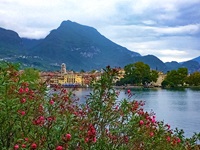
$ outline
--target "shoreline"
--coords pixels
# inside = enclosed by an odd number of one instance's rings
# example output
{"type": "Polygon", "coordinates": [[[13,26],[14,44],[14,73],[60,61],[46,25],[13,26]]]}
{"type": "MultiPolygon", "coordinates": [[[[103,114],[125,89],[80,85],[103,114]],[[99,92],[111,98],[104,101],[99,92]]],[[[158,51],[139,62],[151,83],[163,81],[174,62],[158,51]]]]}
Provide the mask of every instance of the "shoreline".
{"type": "Polygon", "coordinates": [[[123,89],[127,89],[140,88],[162,88],[159,86],[137,86],[133,85],[130,85],[126,86],[113,86],[114,88],[123,89]]]}

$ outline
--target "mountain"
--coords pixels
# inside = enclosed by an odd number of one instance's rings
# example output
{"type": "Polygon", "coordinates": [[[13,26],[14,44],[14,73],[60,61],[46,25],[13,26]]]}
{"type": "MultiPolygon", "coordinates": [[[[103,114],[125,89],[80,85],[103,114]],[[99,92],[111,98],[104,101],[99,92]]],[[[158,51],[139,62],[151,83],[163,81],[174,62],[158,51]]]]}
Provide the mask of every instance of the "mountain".
{"type": "Polygon", "coordinates": [[[181,64],[175,61],[171,61],[173,62],[166,62],[165,64],[169,70],[176,70],[181,67],[182,67],[181,64]]]}
{"type": "Polygon", "coordinates": [[[12,55],[23,52],[21,50],[20,52],[22,45],[22,41],[18,34],[15,32],[11,30],[7,30],[2,28],[0,28],[0,57],[3,57],[12,55]]]}
{"type": "Polygon", "coordinates": [[[145,56],[139,57],[135,57],[132,59],[132,63],[140,62],[138,61],[144,62],[144,63],[149,65],[151,69],[165,72],[169,69],[167,67],[160,59],[153,55],[147,55],[145,56]]]}
{"type": "Polygon", "coordinates": [[[200,63],[200,56],[198,57],[197,57],[191,60],[196,61],[199,63],[200,63]]]}
{"type": "Polygon", "coordinates": [[[196,71],[200,71],[200,65],[197,61],[191,60],[189,61],[184,62],[180,65],[183,67],[188,68],[188,72],[191,73],[195,72],[196,71]]]}
{"type": "MultiPolygon", "coordinates": [[[[38,45],[43,39],[33,39],[21,38],[22,40],[23,45],[23,49],[26,49],[27,51],[32,48],[38,45]]],[[[28,51],[27,53],[29,53],[28,51]]]]}
{"type": "Polygon", "coordinates": [[[40,69],[50,70],[54,69],[54,70],[59,68],[59,66],[54,64],[55,65],[51,65],[50,62],[42,58],[33,56],[28,56],[25,52],[30,48],[31,48],[39,43],[39,40],[33,40],[20,38],[18,34],[14,31],[1,28],[0,29],[0,60],[12,62],[17,63],[21,63],[21,67],[23,68],[28,67],[32,67],[40,69]]]}
{"type": "Polygon", "coordinates": [[[111,41],[102,35],[95,29],[91,27],[85,26],[68,20],[61,23],[61,25],[56,29],[52,30],[48,36],[44,39],[35,47],[31,49],[30,54],[35,56],[39,56],[50,60],[54,63],[65,63],[70,68],[75,70],[79,70],[84,69],[84,70],[99,69],[108,65],[113,66],[123,66],[130,62],[136,56],[140,56],[140,54],[129,50],[128,49],[117,44],[111,41]]]}
{"type": "Polygon", "coordinates": [[[180,63],[174,61],[170,62],[167,62],[165,63],[169,71],[170,70],[177,70],[179,68],[187,68],[189,73],[192,73],[196,71],[200,71],[200,65],[197,61],[191,60],[188,61],[180,63]]]}
{"type": "Polygon", "coordinates": [[[181,67],[187,67],[190,73],[200,69],[198,61],[199,58],[196,57],[197,61],[190,61],[182,63],[174,62],[163,63],[160,59],[152,55],[142,56],[138,53],[128,50],[128,49],[117,44],[108,39],[104,36],[99,33],[95,28],[79,24],[68,20],[69,21],[63,21],[58,28],[53,30],[43,39],[38,40],[34,39],[20,38],[18,34],[14,31],[0,28],[0,60],[15,62],[20,62],[23,68],[26,67],[33,67],[42,70],[59,70],[61,63],[65,63],[67,65],[67,69],[70,70],[80,71],[82,69],[86,71],[104,68],[108,65],[112,67],[123,67],[128,64],[137,62],[141,61],[149,65],[153,69],[160,71],[166,72],[181,67]]]}

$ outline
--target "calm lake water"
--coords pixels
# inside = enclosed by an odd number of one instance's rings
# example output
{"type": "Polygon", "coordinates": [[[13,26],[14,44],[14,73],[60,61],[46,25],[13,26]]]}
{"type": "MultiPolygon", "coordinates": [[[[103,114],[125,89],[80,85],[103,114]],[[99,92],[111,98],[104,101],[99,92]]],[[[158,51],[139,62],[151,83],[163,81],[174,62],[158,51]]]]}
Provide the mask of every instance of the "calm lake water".
{"type": "MultiPolygon", "coordinates": [[[[191,137],[192,136],[194,132],[200,132],[200,89],[196,90],[191,89],[171,90],[158,88],[154,89],[152,89],[133,88],[131,91],[133,94],[131,100],[141,100],[145,101],[144,111],[145,110],[149,112],[151,111],[155,112],[156,116],[156,120],[163,121],[171,125],[172,129],[174,129],[178,126],[178,129],[182,129],[186,132],[183,134],[187,137],[191,137]]],[[[88,94],[92,91],[90,89],[86,89],[82,88],[77,90],[76,92],[76,96],[78,96],[81,100],[83,103],[85,100],[85,96],[90,95],[88,94]]],[[[125,90],[120,90],[119,100],[124,98],[128,98],[125,90]]]]}

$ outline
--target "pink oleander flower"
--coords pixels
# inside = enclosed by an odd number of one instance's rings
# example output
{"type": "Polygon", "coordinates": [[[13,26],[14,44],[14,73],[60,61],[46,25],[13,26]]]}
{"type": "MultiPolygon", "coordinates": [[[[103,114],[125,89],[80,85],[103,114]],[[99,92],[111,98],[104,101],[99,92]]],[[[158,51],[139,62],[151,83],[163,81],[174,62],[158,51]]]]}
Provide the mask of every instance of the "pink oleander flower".
{"type": "Polygon", "coordinates": [[[33,90],[29,90],[29,94],[33,96],[34,95],[34,91],[33,90]]]}
{"type": "Polygon", "coordinates": [[[22,88],[20,88],[18,92],[21,94],[24,93],[24,89],[22,88]]]}
{"type": "Polygon", "coordinates": [[[150,137],[153,137],[154,135],[154,133],[152,132],[150,132],[150,137]]]}
{"type": "Polygon", "coordinates": [[[19,149],[19,145],[17,143],[14,147],[14,150],[18,150],[19,149]]]}
{"type": "Polygon", "coordinates": [[[139,115],[143,115],[144,113],[143,109],[141,108],[138,112],[139,115]]]}
{"type": "Polygon", "coordinates": [[[151,121],[153,123],[157,122],[156,121],[155,118],[152,118],[151,121]]]}
{"type": "Polygon", "coordinates": [[[71,134],[66,134],[65,136],[67,140],[70,140],[71,138],[71,134]]]}
{"type": "Polygon", "coordinates": [[[18,113],[22,115],[23,117],[26,113],[26,112],[22,110],[18,110],[18,113]]]}
{"type": "Polygon", "coordinates": [[[169,137],[168,135],[166,139],[169,143],[171,140],[170,135],[169,137]]]}
{"type": "Polygon", "coordinates": [[[51,99],[49,103],[52,105],[54,104],[54,101],[52,100],[51,99]]]}
{"type": "Polygon", "coordinates": [[[177,143],[180,143],[181,142],[180,138],[177,138],[177,143]]]}
{"type": "Polygon", "coordinates": [[[85,139],[85,143],[88,143],[89,142],[89,138],[87,136],[85,139]]]}
{"type": "Polygon", "coordinates": [[[139,124],[142,125],[144,124],[144,121],[142,120],[140,120],[139,124]]]}
{"type": "Polygon", "coordinates": [[[25,111],[21,111],[21,115],[23,116],[27,113],[25,111]]]}
{"type": "Polygon", "coordinates": [[[32,143],[31,146],[32,149],[36,149],[37,148],[37,144],[36,143],[32,143]]]}
{"type": "Polygon", "coordinates": [[[93,143],[96,143],[97,140],[95,136],[93,139],[93,143]]]}
{"type": "Polygon", "coordinates": [[[26,94],[28,91],[29,93],[29,88],[27,86],[25,89],[26,94]]]}
{"type": "Polygon", "coordinates": [[[56,119],[56,118],[52,116],[51,116],[46,119],[50,122],[57,120],[56,119]]]}
{"type": "Polygon", "coordinates": [[[26,101],[25,97],[24,99],[23,97],[20,102],[23,103],[27,102],[26,101]]]}
{"type": "Polygon", "coordinates": [[[45,122],[45,117],[43,116],[38,117],[35,121],[34,119],[33,124],[42,126],[45,122]]]}
{"type": "Polygon", "coordinates": [[[57,145],[56,150],[63,150],[63,147],[62,146],[58,146],[57,145]]]}
{"type": "Polygon", "coordinates": [[[22,144],[22,148],[26,148],[26,145],[24,144],[22,144]]]}

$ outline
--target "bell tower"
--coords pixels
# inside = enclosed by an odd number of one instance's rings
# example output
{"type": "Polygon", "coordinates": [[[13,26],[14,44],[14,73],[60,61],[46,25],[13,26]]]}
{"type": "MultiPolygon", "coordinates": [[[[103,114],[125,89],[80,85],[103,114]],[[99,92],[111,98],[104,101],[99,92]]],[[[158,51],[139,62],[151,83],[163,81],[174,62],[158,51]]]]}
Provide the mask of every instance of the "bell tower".
{"type": "Polygon", "coordinates": [[[66,65],[67,64],[63,63],[61,65],[61,74],[65,74],[66,72],[66,65]]]}

